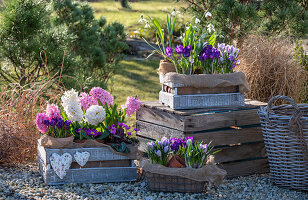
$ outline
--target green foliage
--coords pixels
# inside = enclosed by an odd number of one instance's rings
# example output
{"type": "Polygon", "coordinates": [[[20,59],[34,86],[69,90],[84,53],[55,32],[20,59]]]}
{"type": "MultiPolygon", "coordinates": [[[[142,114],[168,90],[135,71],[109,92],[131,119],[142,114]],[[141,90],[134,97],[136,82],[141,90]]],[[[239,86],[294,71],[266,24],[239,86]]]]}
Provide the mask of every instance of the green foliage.
{"type": "Polygon", "coordinates": [[[296,42],[296,45],[294,51],[293,59],[299,63],[307,72],[308,70],[308,57],[305,53],[305,51],[303,47],[303,42],[304,41],[300,40],[296,42]]]}
{"type": "MultiPolygon", "coordinates": [[[[18,83],[22,86],[34,81],[36,82],[46,78],[42,75],[47,74],[44,66],[45,62],[44,54],[40,56],[40,51],[45,51],[48,59],[48,70],[52,75],[60,72],[64,52],[68,50],[66,44],[70,43],[74,38],[69,34],[66,34],[67,30],[64,26],[53,27],[50,21],[51,10],[49,10],[45,1],[23,0],[10,0],[5,2],[1,15],[0,28],[0,57],[1,67],[0,72],[1,80],[6,83],[18,83]]],[[[63,69],[63,73],[68,73],[74,63],[74,60],[68,52],[65,58],[65,68],[63,69]]]]}
{"type": "Polygon", "coordinates": [[[122,8],[132,9],[131,8],[131,7],[128,0],[120,0],[122,8]]]}
{"type": "Polygon", "coordinates": [[[200,25],[202,29],[206,29],[209,24],[213,24],[218,35],[223,36],[223,38],[218,38],[220,41],[231,42],[235,39],[239,43],[238,45],[240,46],[244,37],[253,32],[260,32],[272,36],[279,34],[280,35],[297,37],[301,37],[306,35],[308,31],[308,22],[307,18],[308,14],[307,7],[307,1],[299,0],[288,0],[254,1],[232,0],[226,0],[222,1],[218,0],[210,0],[206,1],[202,0],[183,0],[190,5],[185,11],[191,12],[196,18],[200,19],[200,25]],[[207,11],[212,14],[210,16],[206,15],[207,11]]]}
{"type": "Polygon", "coordinates": [[[256,23],[259,19],[256,9],[254,4],[248,3],[243,3],[237,0],[223,0],[225,1],[211,0],[207,1],[201,0],[183,0],[190,5],[186,11],[192,12],[195,17],[201,21],[197,25],[203,30],[207,30],[211,24],[214,25],[217,35],[223,36],[223,38],[217,38],[221,41],[227,42],[231,42],[235,39],[242,38],[251,32],[255,27],[256,23]],[[212,15],[206,15],[206,13],[210,13],[212,15]]]}
{"type": "Polygon", "coordinates": [[[119,61],[123,58],[122,51],[126,48],[124,27],[118,23],[113,23],[106,26],[106,21],[103,17],[97,21],[94,17],[93,10],[87,3],[75,2],[71,0],[55,0],[51,3],[46,0],[10,0],[5,3],[1,13],[0,30],[0,60],[1,66],[0,75],[1,79],[7,83],[18,83],[22,85],[35,81],[36,82],[46,78],[46,76],[56,78],[62,71],[64,84],[68,88],[77,87],[80,85],[83,90],[95,85],[104,87],[108,80],[119,67],[119,61]],[[45,60],[47,56],[47,64],[45,68],[45,60]],[[64,57],[63,70],[61,68],[64,57]]]}
{"type": "Polygon", "coordinates": [[[301,37],[308,33],[308,9],[307,11],[308,2],[301,0],[273,0],[269,1],[263,1],[262,4],[260,13],[263,18],[261,26],[261,31],[269,35],[279,34],[288,36],[301,37]]]}
{"type": "Polygon", "coordinates": [[[71,0],[54,0],[54,7],[57,15],[56,18],[56,23],[60,25],[63,24],[67,27],[70,34],[74,35],[76,39],[71,44],[71,52],[80,58],[83,67],[77,73],[83,83],[83,89],[90,88],[93,86],[100,86],[104,87],[104,85],[113,74],[119,66],[118,62],[123,58],[122,51],[126,49],[124,27],[118,23],[113,23],[109,25],[106,25],[106,20],[102,16],[99,20],[95,20],[92,8],[87,3],[75,2],[71,0]]]}

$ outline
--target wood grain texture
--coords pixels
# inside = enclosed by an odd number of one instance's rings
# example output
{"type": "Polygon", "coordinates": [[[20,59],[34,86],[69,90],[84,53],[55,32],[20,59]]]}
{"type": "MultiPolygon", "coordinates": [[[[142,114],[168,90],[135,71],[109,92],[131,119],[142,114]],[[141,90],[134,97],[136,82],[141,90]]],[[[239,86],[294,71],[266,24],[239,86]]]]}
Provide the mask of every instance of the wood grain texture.
{"type": "Polygon", "coordinates": [[[141,121],[136,122],[137,127],[140,131],[138,135],[154,139],[160,139],[165,136],[169,138],[176,137],[185,138],[183,137],[191,136],[197,141],[202,141],[208,143],[212,141],[212,145],[216,146],[225,145],[240,144],[250,142],[263,141],[263,137],[261,127],[256,127],[240,129],[239,130],[235,129],[231,129],[215,131],[208,131],[200,132],[192,134],[185,134],[185,132],[153,124],[141,121]]]}
{"type": "Polygon", "coordinates": [[[261,143],[256,143],[239,145],[226,147],[221,148],[213,149],[213,151],[220,150],[222,150],[221,151],[215,154],[215,162],[218,163],[222,163],[227,162],[244,160],[244,159],[268,157],[267,156],[265,148],[265,144],[263,142],[261,143]]]}
{"type": "Polygon", "coordinates": [[[258,160],[253,160],[237,162],[232,162],[225,164],[218,165],[218,166],[227,171],[227,178],[232,178],[240,176],[245,176],[253,174],[268,173],[269,171],[268,159],[256,159],[258,160]]]}
{"type": "Polygon", "coordinates": [[[156,109],[151,109],[146,107],[142,107],[137,111],[136,118],[137,120],[142,121],[143,121],[159,125],[168,127],[179,130],[184,130],[184,121],[185,117],[183,116],[176,115],[171,113],[156,109]]]}

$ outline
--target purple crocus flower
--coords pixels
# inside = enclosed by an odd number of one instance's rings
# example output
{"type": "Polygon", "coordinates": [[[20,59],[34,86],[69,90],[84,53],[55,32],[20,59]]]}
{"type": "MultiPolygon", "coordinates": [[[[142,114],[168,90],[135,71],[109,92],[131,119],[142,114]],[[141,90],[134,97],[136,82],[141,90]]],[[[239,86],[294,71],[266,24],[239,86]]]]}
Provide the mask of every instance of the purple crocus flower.
{"type": "Polygon", "coordinates": [[[154,143],[152,142],[148,142],[147,144],[148,148],[152,148],[150,149],[154,150],[154,143]]]}
{"type": "Polygon", "coordinates": [[[175,52],[178,54],[182,54],[183,52],[183,46],[181,45],[177,45],[175,49],[175,52]]]}
{"type": "Polygon", "coordinates": [[[182,52],[183,57],[188,58],[190,55],[191,50],[191,46],[189,45],[187,46],[183,49],[183,54],[182,52]]]}
{"type": "Polygon", "coordinates": [[[123,123],[118,122],[118,126],[121,127],[123,126],[123,123]]]}
{"type": "Polygon", "coordinates": [[[56,121],[53,119],[52,119],[49,124],[50,124],[50,126],[54,127],[56,125],[56,121]]]}
{"type": "Polygon", "coordinates": [[[102,132],[100,132],[95,129],[84,129],[84,131],[85,131],[87,135],[91,136],[96,137],[102,134],[100,133],[102,132]]]}
{"type": "Polygon", "coordinates": [[[157,156],[161,157],[161,151],[160,150],[156,150],[154,151],[157,156]]]}
{"type": "Polygon", "coordinates": [[[59,119],[57,125],[57,126],[60,130],[64,125],[65,124],[63,120],[64,119],[59,119]]]}
{"type": "Polygon", "coordinates": [[[169,147],[167,146],[165,146],[164,149],[164,153],[167,153],[169,151],[169,147]]]}
{"type": "Polygon", "coordinates": [[[50,124],[49,121],[50,120],[44,120],[44,124],[48,126],[50,124]]]}
{"type": "Polygon", "coordinates": [[[169,144],[169,140],[165,137],[164,136],[161,140],[161,141],[163,145],[164,146],[168,146],[169,144]]]}
{"type": "Polygon", "coordinates": [[[202,153],[206,153],[208,149],[208,145],[206,144],[202,145],[201,143],[200,145],[200,149],[204,152],[202,153]]]}
{"type": "Polygon", "coordinates": [[[68,120],[66,121],[65,122],[65,126],[68,127],[70,126],[71,122],[72,121],[68,120]]]}
{"type": "Polygon", "coordinates": [[[135,128],[134,129],[135,132],[141,131],[139,129],[135,128]]]}
{"type": "Polygon", "coordinates": [[[166,47],[166,55],[171,58],[173,54],[171,53],[173,53],[173,49],[170,47],[166,47]]]}

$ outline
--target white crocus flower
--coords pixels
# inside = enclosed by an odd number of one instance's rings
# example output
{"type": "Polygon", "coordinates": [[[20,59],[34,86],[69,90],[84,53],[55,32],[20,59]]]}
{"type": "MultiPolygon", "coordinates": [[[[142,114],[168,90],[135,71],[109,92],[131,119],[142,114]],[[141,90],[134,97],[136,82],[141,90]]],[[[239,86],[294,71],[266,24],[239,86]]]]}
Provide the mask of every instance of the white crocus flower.
{"type": "Polygon", "coordinates": [[[206,11],[205,17],[212,17],[212,14],[208,11],[207,13],[206,11]]]}
{"type": "Polygon", "coordinates": [[[195,24],[201,23],[199,22],[201,21],[197,18],[195,18],[195,24]]]}
{"type": "Polygon", "coordinates": [[[215,30],[214,26],[212,24],[208,24],[207,27],[207,31],[210,32],[214,32],[215,30]]]}
{"type": "Polygon", "coordinates": [[[92,125],[96,126],[97,125],[105,120],[106,116],[105,109],[101,106],[95,105],[91,105],[87,110],[85,114],[85,121],[92,125]]]}

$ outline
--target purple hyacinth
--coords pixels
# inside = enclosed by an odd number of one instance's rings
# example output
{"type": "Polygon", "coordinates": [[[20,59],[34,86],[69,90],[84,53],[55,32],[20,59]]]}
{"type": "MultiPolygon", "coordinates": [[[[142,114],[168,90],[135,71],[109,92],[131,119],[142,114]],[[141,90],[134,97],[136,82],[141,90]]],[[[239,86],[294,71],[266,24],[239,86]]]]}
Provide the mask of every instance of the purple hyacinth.
{"type": "Polygon", "coordinates": [[[175,52],[178,54],[182,54],[183,52],[183,46],[181,45],[177,45],[175,49],[175,52]]]}
{"type": "Polygon", "coordinates": [[[166,55],[171,58],[173,54],[171,53],[173,53],[173,49],[171,47],[167,47],[166,50],[166,55]]]}
{"type": "Polygon", "coordinates": [[[190,53],[192,49],[190,45],[186,46],[183,50],[183,54],[182,52],[183,57],[188,58],[190,55],[190,53]]]}

